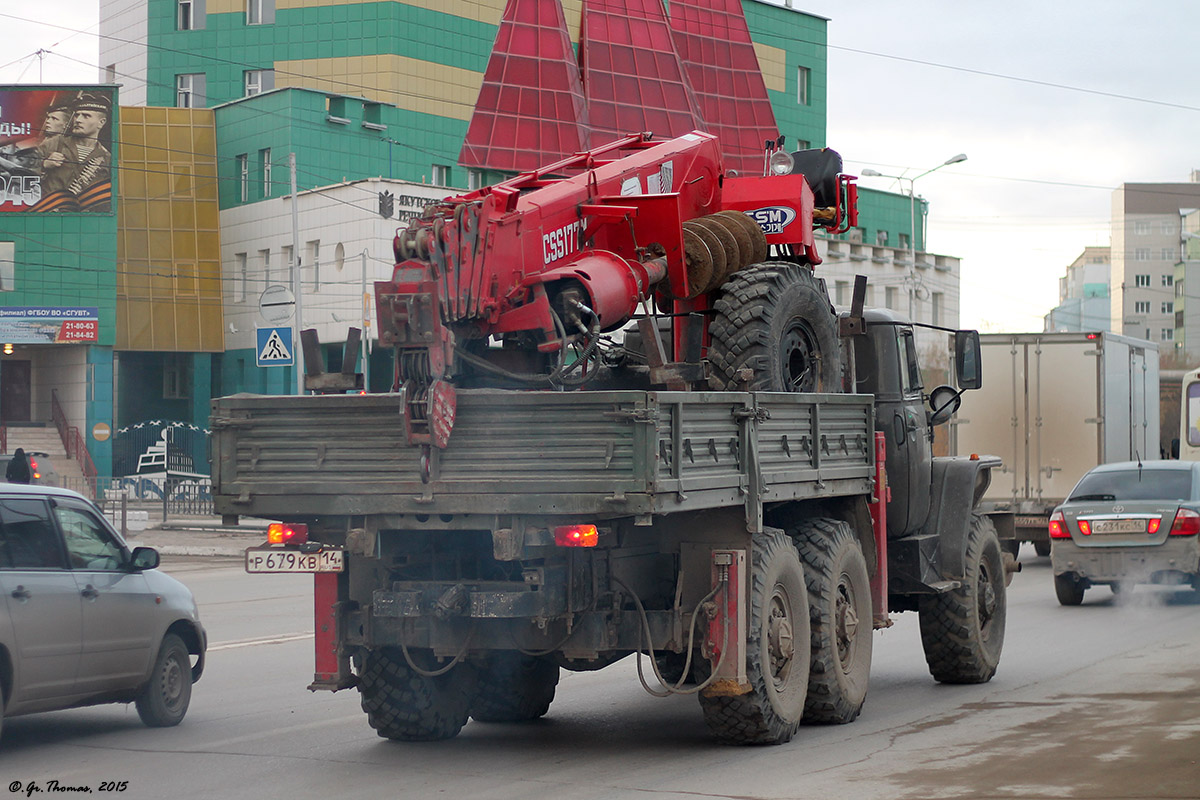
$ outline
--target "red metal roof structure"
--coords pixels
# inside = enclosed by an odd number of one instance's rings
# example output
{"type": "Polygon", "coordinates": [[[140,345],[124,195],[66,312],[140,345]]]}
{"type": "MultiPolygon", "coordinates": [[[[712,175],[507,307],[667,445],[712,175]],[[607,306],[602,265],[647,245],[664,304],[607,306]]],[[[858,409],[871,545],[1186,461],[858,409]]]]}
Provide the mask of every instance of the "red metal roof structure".
{"type": "Polygon", "coordinates": [[[761,172],[765,140],[778,137],[778,128],[740,0],[670,0],[670,21],[675,47],[683,64],[708,131],[720,139],[726,166],[742,174],[755,175],[761,172]]]}
{"type": "Polygon", "coordinates": [[[557,0],[508,0],[480,92],[458,161],[466,167],[511,172],[528,171],[588,149],[587,109],[578,69],[561,5],[557,0]]]}
{"type": "Polygon", "coordinates": [[[697,102],[678,56],[662,0],[583,0],[580,59],[594,147],[631,133],[649,131],[661,137],[675,137],[704,126],[697,102]]]}

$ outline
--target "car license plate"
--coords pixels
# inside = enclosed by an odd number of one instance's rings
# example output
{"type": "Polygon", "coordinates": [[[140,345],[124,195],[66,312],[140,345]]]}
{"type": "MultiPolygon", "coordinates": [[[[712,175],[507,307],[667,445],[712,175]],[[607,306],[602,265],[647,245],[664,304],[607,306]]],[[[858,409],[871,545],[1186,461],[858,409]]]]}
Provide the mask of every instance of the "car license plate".
{"type": "Polygon", "coordinates": [[[1096,534],[1119,534],[1144,533],[1146,529],[1146,519],[1117,519],[1115,520],[1097,520],[1093,522],[1092,529],[1096,534]]]}
{"type": "Polygon", "coordinates": [[[246,548],[245,555],[245,570],[249,573],[303,573],[340,572],[344,571],[344,551],[340,549],[327,549],[312,553],[305,553],[297,550],[272,547],[246,548]]]}

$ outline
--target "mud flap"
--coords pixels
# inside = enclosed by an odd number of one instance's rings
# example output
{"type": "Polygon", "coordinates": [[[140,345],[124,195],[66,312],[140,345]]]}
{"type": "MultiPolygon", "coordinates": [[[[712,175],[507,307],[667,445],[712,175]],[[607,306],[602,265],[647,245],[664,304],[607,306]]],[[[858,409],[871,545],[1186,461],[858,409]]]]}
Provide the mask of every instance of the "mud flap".
{"type": "Polygon", "coordinates": [[[972,514],[990,481],[992,468],[999,468],[1002,464],[997,457],[977,457],[935,458],[932,466],[931,511],[921,534],[935,534],[939,539],[940,574],[946,580],[960,580],[965,576],[966,547],[972,514]]]}

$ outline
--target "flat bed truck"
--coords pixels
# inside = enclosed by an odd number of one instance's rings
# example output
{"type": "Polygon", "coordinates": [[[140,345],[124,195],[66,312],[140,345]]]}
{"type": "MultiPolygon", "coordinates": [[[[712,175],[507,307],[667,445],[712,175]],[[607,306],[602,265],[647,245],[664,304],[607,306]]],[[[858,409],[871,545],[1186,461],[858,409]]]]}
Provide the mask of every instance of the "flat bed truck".
{"type": "Polygon", "coordinates": [[[858,717],[867,696],[873,628],[888,625],[890,612],[917,611],[928,669],[939,682],[987,682],[997,670],[1004,636],[1007,567],[992,520],[976,512],[997,458],[932,458],[932,429],[952,417],[963,390],[980,387],[978,333],[959,330],[954,337],[957,386],[923,390],[912,323],[887,310],[862,310],[865,281],[856,286],[854,309],[839,319],[814,268],[820,262],[812,227],[844,232],[855,223],[855,188],[832,150],[784,152],[782,141],[766,143],[771,175],[746,178],[724,171],[716,137],[696,132],[665,142],[635,135],[431,207],[396,235],[393,278],[375,284],[379,341],[396,352],[392,392],[360,395],[352,366],[358,338],[349,336],[341,375],[324,374],[313,336],[304,337],[310,397],[230,396],[212,402],[213,491],[219,514],[273,519],[269,544],[246,551],[249,572],[315,572],[316,690],[357,688],[370,725],[389,740],[452,738],[466,723],[531,721],[547,713],[562,670],[595,670],[636,653],[650,694],[696,694],[714,737],[733,744],[785,743],[804,721],[842,724],[858,717]]]}

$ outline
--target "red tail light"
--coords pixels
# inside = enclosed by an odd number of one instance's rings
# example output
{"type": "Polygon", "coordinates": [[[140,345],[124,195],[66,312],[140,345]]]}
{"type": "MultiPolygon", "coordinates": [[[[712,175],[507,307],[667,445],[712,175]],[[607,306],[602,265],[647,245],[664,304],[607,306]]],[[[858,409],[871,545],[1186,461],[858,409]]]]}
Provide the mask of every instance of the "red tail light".
{"type": "Polygon", "coordinates": [[[1195,535],[1200,534],[1200,513],[1190,509],[1180,508],[1175,517],[1175,519],[1170,531],[1170,535],[1195,535]]]}
{"type": "Polygon", "coordinates": [[[1148,534],[1156,534],[1159,530],[1161,526],[1161,517],[1148,520],[1147,529],[1148,534]]]}
{"type": "Polygon", "coordinates": [[[307,541],[308,528],[306,524],[294,523],[271,523],[268,527],[268,542],[272,544],[301,544],[307,541]]]}
{"type": "Polygon", "coordinates": [[[555,542],[556,546],[563,547],[595,547],[598,542],[598,528],[593,524],[583,524],[579,525],[562,526],[554,528],[555,542]]]}
{"type": "Polygon", "coordinates": [[[1049,523],[1049,536],[1053,539],[1069,539],[1070,535],[1066,527],[1065,515],[1061,511],[1057,511],[1052,514],[1049,523]]]}
{"type": "Polygon", "coordinates": [[[1076,521],[1082,535],[1087,536],[1091,534],[1090,526],[1090,522],[1086,520],[1080,519],[1076,521]]]}

